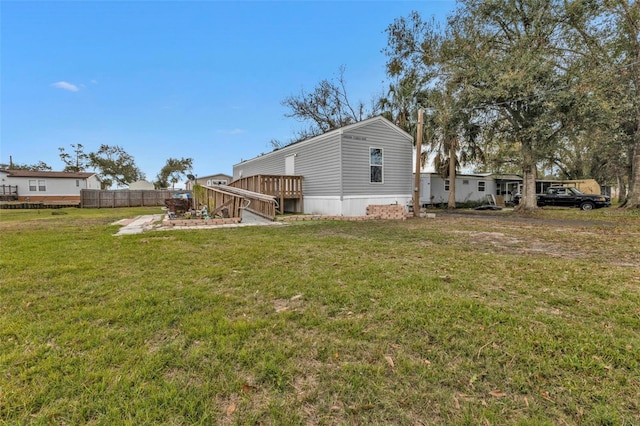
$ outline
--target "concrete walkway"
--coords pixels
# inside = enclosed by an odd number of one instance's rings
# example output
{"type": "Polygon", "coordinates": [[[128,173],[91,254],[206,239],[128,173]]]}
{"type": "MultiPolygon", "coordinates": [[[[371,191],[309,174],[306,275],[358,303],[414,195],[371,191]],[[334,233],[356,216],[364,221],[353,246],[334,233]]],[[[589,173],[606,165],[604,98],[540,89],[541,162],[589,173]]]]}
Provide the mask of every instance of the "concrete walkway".
{"type": "Polygon", "coordinates": [[[160,224],[165,215],[163,214],[139,216],[132,219],[123,219],[112,224],[116,225],[123,225],[115,235],[116,236],[137,234],[152,230],[208,229],[223,228],[232,228],[248,226],[252,226],[283,225],[283,223],[271,221],[244,210],[242,216],[242,222],[238,224],[210,225],[183,226],[169,227],[164,227],[160,224]]]}
{"type": "Polygon", "coordinates": [[[242,219],[241,223],[249,225],[267,225],[275,223],[275,222],[269,220],[250,212],[246,210],[242,210],[242,219]]]}
{"type": "Polygon", "coordinates": [[[144,231],[153,229],[154,223],[163,221],[164,214],[158,214],[154,215],[148,215],[138,216],[133,219],[126,219],[113,223],[119,225],[124,225],[120,229],[115,235],[117,236],[122,235],[127,235],[138,234],[144,232],[144,231]]]}

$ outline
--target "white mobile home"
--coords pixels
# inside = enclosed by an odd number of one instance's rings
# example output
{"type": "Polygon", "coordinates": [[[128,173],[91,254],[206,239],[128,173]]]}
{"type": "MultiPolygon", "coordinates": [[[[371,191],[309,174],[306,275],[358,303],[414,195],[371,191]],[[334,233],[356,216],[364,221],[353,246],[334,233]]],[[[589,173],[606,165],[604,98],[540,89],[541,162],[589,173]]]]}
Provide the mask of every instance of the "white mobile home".
{"type": "MultiPolygon", "coordinates": [[[[523,178],[514,174],[498,174],[484,173],[482,174],[457,174],[455,187],[456,197],[456,203],[486,203],[488,195],[493,195],[499,205],[513,204],[515,195],[521,191],[523,178]]],[[[436,173],[421,173],[420,202],[421,206],[438,205],[447,204],[450,188],[449,184],[450,180],[436,173]]],[[[601,193],[600,185],[594,179],[570,180],[548,179],[538,179],[536,183],[536,193],[542,193],[549,187],[553,185],[562,185],[575,187],[586,193],[601,193]]]]}
{"type": "Polygon", "coordinates": [[[85,172],[78,173],[64,172],[17,170],[0,170],[0,184],[4,186],[8,186],[15,189],[15,200],[24,201],[54,201],[58,202],[65,201],[80,201],[80,193],[82,189],[101,189],[101,183],[95,173],[85,172]]]}
{"type": "MultiPolygon", "coordinates": [[[[497,191],[496,182],[490,174],[462,174],[456,175],[455,188],[456,203],[473,203],[486,201],[487,195],[496,195],[497,191]]],[[[421,173],[420,200],[420,205],[435,205],[446,204],[448,200],[450,188],[450,180],[436,173],[421,173]]]]}
{"type": "Polygon", "coordinates": [[[407,205],[412,197],[412,171],[413,137],[383,117],[378,116],[292,144],[274,151],[234,165],[233,170],[234,180],[257,175],[291,175],[302,176],[303,212],[309,214],[356,216],[365,214],[367,205],[392,204],[407,205]]]}
{"type": "Polygon", "coordinates": [[[223,185],[228,185],[233,179],[232,177],[226,174],[220,173],[218,174],[210,175],[199,177],[195,177],[195,180],[190,180],[186,182],[185,190],[191,191],[196,183],[200,185],[206,186],[223,185]]]}

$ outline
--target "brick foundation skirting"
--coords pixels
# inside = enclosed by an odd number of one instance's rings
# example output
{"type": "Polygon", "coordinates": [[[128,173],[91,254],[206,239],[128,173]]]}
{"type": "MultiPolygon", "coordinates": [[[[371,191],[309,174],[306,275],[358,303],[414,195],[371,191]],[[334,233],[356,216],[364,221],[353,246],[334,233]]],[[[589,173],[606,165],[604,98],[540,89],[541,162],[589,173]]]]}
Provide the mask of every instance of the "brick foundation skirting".
{"type": "Polygon", "coordinates": [[[371,205],[367,206],[366,213],[368,215],[381,217],[379,218],[384,219],[402,220],[406,219],[406,210],[403,205],[395,204],[390,205],[371,205]]]}

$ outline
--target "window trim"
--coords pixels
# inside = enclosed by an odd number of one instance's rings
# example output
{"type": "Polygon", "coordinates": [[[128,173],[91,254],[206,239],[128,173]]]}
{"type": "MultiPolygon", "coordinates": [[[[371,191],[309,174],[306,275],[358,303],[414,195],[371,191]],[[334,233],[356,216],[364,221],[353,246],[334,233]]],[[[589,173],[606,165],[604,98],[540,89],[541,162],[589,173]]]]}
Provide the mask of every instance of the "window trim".
{"type": "Polygon", "coordinates": [[[30,179],[28,183],[29,187],[29,192],[37,192],[38,187],[38,183],[37,179],[33,179],[33,180],[30,179]]]}
{"type": "Polygon", "coordinates": [[[486,181],[478,181],[477,186],[478,193],[479,192],[486,192],[486,181]],[[481,187],[482,185],[482,189],[481,187]]]}
{"type": "Polygon", "coordinates": [[[369,149],[369,184],[384,184],[384,149],[370,146],[369,149]],[[380,151],[380,164],[372,164],[372,150],[376,150],[380,151]],[[380,167],[380,181],[372,181],[372,173],[373,167],[380,167]]]}
{"type": "Polygon", "coordinates": [[[41,192],[46,192],[46,180],[42,179],[39,179],[38,182],[38,191],[41,192]]]}
{"type": "Polygon", "coordinates": [[[450,179],[446,178],[445,180],[444,178],[444,189],[445,191],[449,191],[450,189],[450,179]]]}

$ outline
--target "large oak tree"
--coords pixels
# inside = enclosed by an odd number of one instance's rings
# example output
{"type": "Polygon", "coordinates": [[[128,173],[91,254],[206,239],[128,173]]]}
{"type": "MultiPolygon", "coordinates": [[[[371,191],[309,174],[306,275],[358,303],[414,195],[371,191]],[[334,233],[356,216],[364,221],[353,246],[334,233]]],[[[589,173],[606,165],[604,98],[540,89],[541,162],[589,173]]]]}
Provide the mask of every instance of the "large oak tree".
{"type": "Polygon", "coordinates": [[[567,0],[566,7],[568,31],[579,69],[581,87],[589,93],[591,102],[596,106],[592,115],[584,123],[584,128],[590,128],[590,139],[596,138],[598,145],[595,151],[599,159],[598,165],[617,179],[621,200],[627,207],[640,208],[640,3],[630,0],[567,0]],[[624,189],[628,183],[628,192],[624,189]]]}
{"type": "Polygon", "coordinates": [[[136,166],[134,158],[121,147],[102,144],[97,151],[88,154],[90,165],[99,171],[99,173],[103,188],[110,188],[114,183],[118,186],[125,186],[136,181],[145,178],[144,173],[136,166]]]}
{"type": "Polygon", "coordinates": [[[566,177],[596,177],[606,182],[628,170],[628,178],[617,180],[630,182],[628,205],[638,206],[640,189],[639,88],[640,68],[640,10],[637,2],[626,0],[462,0],[443,30],[433,21],[425,21],[415,12],[408,17],[396,19],[388,28],[389,42],[387,49],[389,75],[403,80],[407,75],[420,75],[415,94],[432,87],[455,94],[455,105],[471,122],[482,126],[488,163],[503,169],[516,161],[524,177],[524,208],[536,208],[535,180],[540,169],[566,177]]]}

